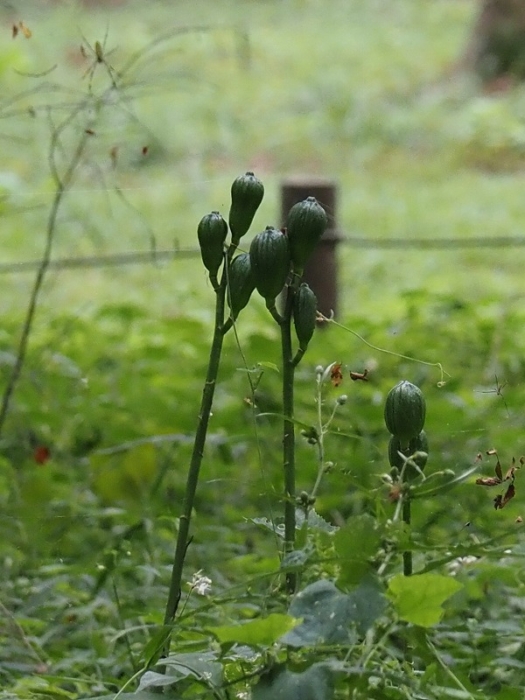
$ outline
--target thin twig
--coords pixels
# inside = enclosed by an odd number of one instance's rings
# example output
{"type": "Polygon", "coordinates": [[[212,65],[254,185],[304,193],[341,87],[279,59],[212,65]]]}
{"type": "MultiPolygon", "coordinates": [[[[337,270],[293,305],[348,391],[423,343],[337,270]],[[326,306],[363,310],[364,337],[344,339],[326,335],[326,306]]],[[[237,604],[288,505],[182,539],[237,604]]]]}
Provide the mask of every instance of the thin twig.
{"type": "Polygon", "coordinates": [[[0,610],[5,616],[14,632],[20,639],[24,646],[35,659],[38,664],[41,668],[48,668],[46,663],[29,641],[24,631],[10,610],[9,611],[1,601],[0,603],[0,610]]]}
{"type": "Polygon", "coordinates": [[[60,176],[55,158],[60,137],[64,129],[73,121],[84,106],[83,102],[53,131],[51,139],[48,159],[50,168],[55,184],[55,191],[48,218],[45,244],[43,253],[30,296],[29,302],[16,354],[16,359],[4,391],[0,407],[0,435],[2,434],[9,408],[11,399],[23,367],[39,297],[50,261],[57,224],[57,217],[65,194],[71,184],[76,169],[84,151],[88,135],[83,131],[64,175],[60,176]]]}

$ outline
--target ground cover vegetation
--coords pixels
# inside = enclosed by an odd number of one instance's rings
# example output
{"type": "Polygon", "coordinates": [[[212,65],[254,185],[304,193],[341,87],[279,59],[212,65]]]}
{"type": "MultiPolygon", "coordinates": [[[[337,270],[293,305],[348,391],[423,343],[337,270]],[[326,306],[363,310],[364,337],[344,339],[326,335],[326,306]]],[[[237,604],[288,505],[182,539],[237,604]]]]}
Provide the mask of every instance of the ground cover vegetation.
{"type": "Polygon", "coordinates": [[[521,698],[524,681],[524,586],[522,432],[524,326],[521,248],[340,248],[341,311],[316,325],[299,275],[304,259],[293,241],[295,223],[278,220],[278,188],[281,178],[295,171],[335,178],[340,188],[339,226],[346,235],[372,239],[468,239],[520,236],[524,213],[521,178],[525,139],[522,87],[490,96],[456,67],[477,8],[471,1],[332,3],[181,4],[132,4],[88,10],[64,3],[1,8],[5,37],[0,49],[2,139],[1,264],[36,261],[32,271],[1,275],[0,546],[0,700],[63,698],[210,698],[521,698]],[[151,256],[145,266],[56,270],[52,261],[63,257],[127,253],[133,249],[151,256]],[[249,217],[230,203],[231,181],[253,170],[265,193],[249,217]],[[247,254],[263,269],[245,308],[233,298],[247,290],[236,278],[247,254]],[[226,258],[209,237],[218,221],[229,247],[226,258]],[[197,254],[167,262],[158,251],[190,248],[197,254]],[[272,302],[285,283],[290,301],[283,307],[272,302]],[[195,443],[195,430],[205,414],[204,444],[195,443]],[[199,404],[213,384],[213,406],[199,404]],[[269,288],[270,272],[282,275],[269,288]]]}

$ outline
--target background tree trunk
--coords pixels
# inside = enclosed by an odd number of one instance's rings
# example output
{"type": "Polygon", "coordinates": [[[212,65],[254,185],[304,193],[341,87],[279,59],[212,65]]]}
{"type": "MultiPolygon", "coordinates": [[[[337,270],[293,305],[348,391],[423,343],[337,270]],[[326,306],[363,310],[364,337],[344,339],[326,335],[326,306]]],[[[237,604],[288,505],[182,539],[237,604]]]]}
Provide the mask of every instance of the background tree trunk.
{"type": "Polygon", "coordinates": [[[481,0],[479,13],[473,27],[472,33],[464,57],[465,66],[476,73],[485,84],[505,77],[512,79],[525,80],[525,0],[481,0]]]}

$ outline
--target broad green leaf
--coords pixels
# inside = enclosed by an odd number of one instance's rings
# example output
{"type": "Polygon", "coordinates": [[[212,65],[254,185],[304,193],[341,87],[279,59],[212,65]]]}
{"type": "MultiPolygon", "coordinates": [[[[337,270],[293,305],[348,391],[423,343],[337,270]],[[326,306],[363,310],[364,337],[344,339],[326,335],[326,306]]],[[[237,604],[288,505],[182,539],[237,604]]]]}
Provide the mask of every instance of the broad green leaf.
{"type": "Polygon", "coordinates": [[[203,652],[199,653],[171,654],[160,662],[167,669],[165,674],[152,671],[147,671],[142,677],[139,686],[139,690],[156,687],[162,687],[173,685],[186,678],[190,677],[211,686],[219,686],[222,681],[222,666],[216,659],[216,655],[212,652],[203,652]]]}
{"type": "Polygon", "coordinates": [[[371,576],[363,580],[359,586],[348,594],[349,604],[349,610],[352,615],[352,621],[356,626],[359,635],[363,636],[374,623],[376,619],[382,615],[386,606],[387,602],[382,590],[379,586],[379,582],[371,576]]]}
{"type": "Polygon", "coordinates": [[[335,549],[341,561],[338,585],[344,586],[358,584],[371,570],[370,560],[376,553],[380,543],[381,534],[377,527],[375,519],[369,515],[365,514],[354,518],[334,535],[334,543],[335,549]]]}
{"type": "Polygon", "coordinates": [[[258,683],[253,689],[252,700],[330,700],[335,696],[331,671],[326,665],[319,663],[312,666],[302,673],[291,672],[283,666],[277,667],[262,675],[258,683]]]}
{"type": "Polygon", "coordinates": [[[286,553],[281,562],[281,571],[295,571],[303,569],[313,553],[313,549],[297,549],[290,552],[286,553]]]}
{"type": "MultiPolygon", "coordinates": [[[[129,693],[123,693],[118,695],[118,700],[159,700],[159,694],[142,690],[138,690],[137,692],[129,693]]],[[[116,693],[112,693],[106,695],[98,696],[90,698],[86,698],[86,700],[115,700],[116,693]]],[[[168,696],[164,695],[163,697],[170,697],[168,694],[168,696]]]]}
{"type": "Polygon", "coordinates": [[[523,700],[523,692],[522,688],[507,688],[503,687],[497,694],[497,700],[523,700]]]}
{"type": "Polygon", "coordinates": [[[348,597],[337,589],[333,583],[325,580],[320,580],[310,585],[296,596],[290,605],[289,612],[294,618],[303,618],[303,623],[286,634],[281,641],[286,644],[297,647],[327,644],[347,643],[352,641],[350,626],[351,620],[348,609],[348,597]]]}
{"type": "Polygon", "coordinates": [[[300,622],[289,615],[274,613],[265,618],[257,619],[241,625],[224,626],[209,628],[209,631],[215,635],[221,643],[234,642],[242,643],[254,646],[269,646],[273,644],[281,637],[294,628],[300,622]]]}
{"type": "Polygon", "coordinates": [[[172,676],[152,671],[146,671],[140,681],[139,688],[138,690],[142,692],[148,688],[163,688],[174,684],[181,679],[172,676]]]}
{"type": "Polygon", "coordinates": [[[352,643],[357,639],[356,630],[362,636],[382,612],[385,606],[385,600],[373,582],[368,581],[348,595],[341,592],[330,581],[322,580],[310,585],[296,596],[290,605],[289,614],[296,618],[302,618],[302,623],[286,634],[281,640],[285,644],[296,647],[314,646],[325,644],[352,643]]]}
{"type": "Polygon", "coordinates": [[[388,594],[392,600],[400,618],[408,622],[425,627],[429,627],[439,622],[443,613],[442,604],[464,586],[451,577],[428,573],[406,577],[400,574],[395,576],[390,580],[388,594]]]}
{"type": "Polygon", "coordinates": [[[202,652],[171,654],[157,663],[161,665],[166,666],[170,675],[177,676],[181,678],[191,676],[198,678],[206,678],[206,680],[216,684],[220,683],[220,677],[222,670],[221,664],[217,662],[217,654],[211,651],[202,652]]]}
{"type": "Polygon", "coordinates": [[[274,363],[270,362],[260,362],[258,363],[257,364],[258,368],[271,370],[279,374],[280,370],[278,366],[274,363]]]}

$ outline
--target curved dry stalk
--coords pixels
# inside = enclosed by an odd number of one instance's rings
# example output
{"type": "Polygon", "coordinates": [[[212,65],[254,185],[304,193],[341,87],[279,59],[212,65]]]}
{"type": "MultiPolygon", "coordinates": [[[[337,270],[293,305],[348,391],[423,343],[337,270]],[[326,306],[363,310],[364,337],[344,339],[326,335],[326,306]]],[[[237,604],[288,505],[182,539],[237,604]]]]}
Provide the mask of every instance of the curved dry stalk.
{"type": "Polygon", "coordinates": [[[56,152],[60,142],[60,137],[63,131],[76,117],[84,107],[83,102],[57,127],[53,130],[48,157],[50,168],[55,184],[55,191],[48,217],[44,249],[35,278],[29,300],[16,353],[16,359],[2,396],[0,407],[0,436],[2,434],[13,394],[24,364],[39,297],[50,262],[57,225],[57,218],[63,199],[71,184],[77,167],[84,151],[89,136],[84,129],[64,174],[60,176],[56,162],[56,152]]]}

